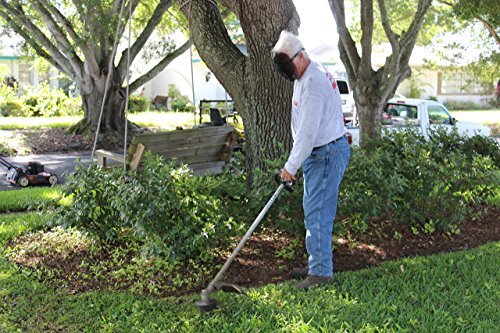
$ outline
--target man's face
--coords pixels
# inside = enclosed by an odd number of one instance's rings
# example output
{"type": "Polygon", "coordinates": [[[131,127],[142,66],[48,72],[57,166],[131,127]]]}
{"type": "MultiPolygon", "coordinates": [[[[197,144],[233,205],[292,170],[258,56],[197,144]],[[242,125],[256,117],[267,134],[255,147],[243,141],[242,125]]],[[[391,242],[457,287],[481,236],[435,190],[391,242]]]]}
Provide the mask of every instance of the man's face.
{"type": "Polygon", "coordinates": [[[274,57],[274,61],[275,67],[285,78],[291,81],[296,80],[298,75],[297,72],[297,68],[294,62],[295,58],[304,50],[300,49],[296,54],[291,57],[285,53],[275,53],[274,57]]]}

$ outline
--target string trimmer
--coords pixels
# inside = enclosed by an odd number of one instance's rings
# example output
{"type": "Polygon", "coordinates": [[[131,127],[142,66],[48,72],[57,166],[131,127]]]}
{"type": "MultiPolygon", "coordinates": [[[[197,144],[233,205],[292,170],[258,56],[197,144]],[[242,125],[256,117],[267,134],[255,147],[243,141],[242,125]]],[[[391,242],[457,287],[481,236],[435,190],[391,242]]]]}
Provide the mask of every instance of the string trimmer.
{"type": "Polygon", "coordinates": [[[195,303],[201,312],[208,312],[216,308],[216,301],[209,296],[215,291],[233,292],[241,294],[245,294],[244,290],[240,287],[236,285],[220,281],[219,281],[225,273],[235,258],[246,242],[277,198],[283,189],[285,189],[291,192],[293,191],[292,187],[295,182],[288,182],[281,179],[279,170],[275,174],[275,180],[279,185],[277,189],[253,223],[225,263],[216,275],[214,279],[209,283],[208,287],[201,292],[201,300],[195,303]]]}

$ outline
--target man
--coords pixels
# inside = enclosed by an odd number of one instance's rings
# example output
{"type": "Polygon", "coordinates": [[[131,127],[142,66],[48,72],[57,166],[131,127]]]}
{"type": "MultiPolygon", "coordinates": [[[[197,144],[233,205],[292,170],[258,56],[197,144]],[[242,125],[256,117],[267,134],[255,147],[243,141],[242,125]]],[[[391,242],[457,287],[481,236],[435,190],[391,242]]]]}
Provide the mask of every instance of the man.
{"type": "Polygon", "coordinates": [[[341,105],[340,93],[335,80],[320,64],[310,60],[297,36],[287,31],[282,31],[279,39],[272,51],[276,68],[286,78],[294,82],[291,115],[293,146],[288,159],[281,173],[282,180],[292,181],[296,179],[297,170],[302,166],[304,177],[304,191],[303,204],[306,232],[306,246],[308,254],[308,268],[295,269],[291,272],[294,278],[306,278],[298,284],[299,288],[306,289],[312,286],[329,283],[332,279],[332,236],[333,222],[336,214],[339,186],[350,158],[350,148],[346,136],[341,105]]]}

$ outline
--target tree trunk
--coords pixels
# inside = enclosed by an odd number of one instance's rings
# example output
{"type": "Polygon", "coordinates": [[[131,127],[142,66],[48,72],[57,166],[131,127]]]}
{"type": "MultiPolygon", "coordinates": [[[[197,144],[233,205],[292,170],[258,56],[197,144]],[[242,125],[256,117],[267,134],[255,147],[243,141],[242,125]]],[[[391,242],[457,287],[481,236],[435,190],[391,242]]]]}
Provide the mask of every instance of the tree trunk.
{"type": "MultiPolygon", "coordinates": [[[[356,106],[356,110],[360,126],[360,141],[364,143],[367,139],[370,140],[376,139],[380,137],[382,120],[382,113],[386,100],[381,100],[378,96],[378,91],[379,85],[372,83],[373,79],[362,74],[359,76],[364,78],[354,82],[353,87],[352,86],[356,106]]],[[[372,73],[365,73],[369,76],[372,73]]]]}
{"type": "MultiPolygon", "coordinates": [[[[125,130],[125,89],[119,86],[120,81],[115,72],[109,84],[106,95],[106,102],[103,109],[102,116],[100,116],[105,89],[106,76],[102,74],[99,80],[94,80],[89,77],[85,82],[79,84],[81,94],[84,113],[84,118],[78,123],[72,126],[69,131],[75,134],[84,134],[91,135],[97,133],[99,127],[98,143],[102,143],[109,144],[118,143],[124,138],[125,130]],[[98,122],[101,117],[100,128],[98,122]]],[[[132,123],[128,123],[129,128],[133,131],[136,127],[132,123]]]]}
{"type": "Polygon", "coordinates": [[[247,166],[249,185],[252,181],[252,169],[263,166],[266,159],[275,159],[284,152],[278,148],[282,144],[287,154],[292,146],[290,126],[291,99],[293,85],[281,77],[274,69],[271,51],[278,39],[281,31],[285,29],[296,33],[300,22],[292,0],[278,0],[274,1],[256,0],[223,1],[239,18],[246,40],[247,54],[243,54],[231,41],[225,28],[219,11],[212,1],[202,0],[193,0],[183,9],[190,22],[193,42],[203,60],[235,101],[235,106],[242,118],[245,125],[247,166]]]}

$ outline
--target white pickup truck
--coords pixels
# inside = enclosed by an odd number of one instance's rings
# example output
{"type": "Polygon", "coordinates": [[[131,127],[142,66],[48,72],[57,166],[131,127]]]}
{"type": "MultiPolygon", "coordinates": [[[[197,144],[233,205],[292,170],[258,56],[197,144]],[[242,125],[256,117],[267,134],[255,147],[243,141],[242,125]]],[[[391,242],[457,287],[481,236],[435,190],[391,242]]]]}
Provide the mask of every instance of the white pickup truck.
{"type": "MultiPolygon", "coordinates": [[[[449,131],[456,128],[459,134],[470,137],[476,135],[491,136],[491,131],[489,127],[473,123],[459,122],[451,116],[447,109],[441,103],[430,100],[392,98],[386,105],[383,115],[383,127],[392,130],[404,130],[410,127],[417,127],[424,136],[428,137],[430,128],[443,128],[449,131]]],[[[351,127],[347,126],[347,131],[352,137],[352,145],[359,145],[360,134],[357,126],[351,127]]]]}

